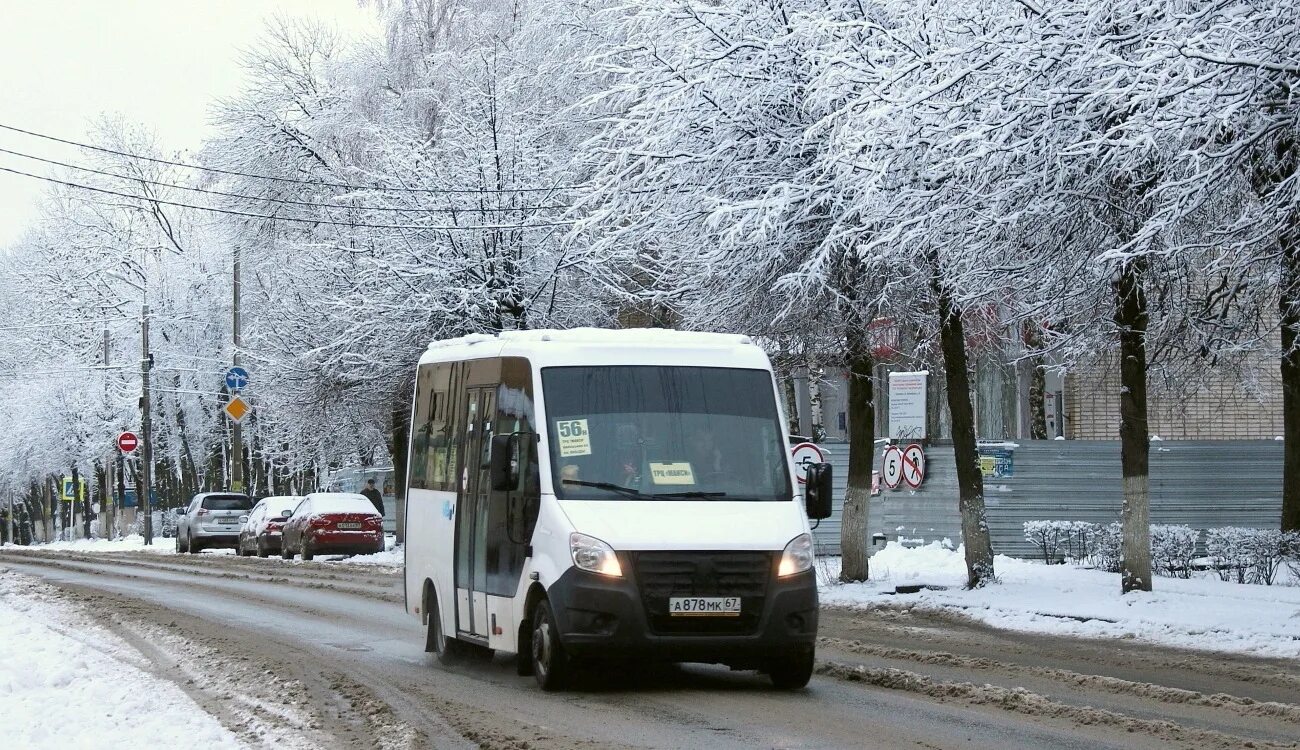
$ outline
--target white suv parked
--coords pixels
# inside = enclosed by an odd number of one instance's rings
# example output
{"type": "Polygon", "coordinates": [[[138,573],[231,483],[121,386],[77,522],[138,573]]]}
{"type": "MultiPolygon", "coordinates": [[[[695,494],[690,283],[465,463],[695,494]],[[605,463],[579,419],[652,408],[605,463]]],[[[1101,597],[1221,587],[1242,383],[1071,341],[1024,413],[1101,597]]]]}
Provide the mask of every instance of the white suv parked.
{"type": "Polygon", "coordinates": [[[178,516],[177,525],[176,548],[177,552],[197,553],[206,548],[224,547],[233,549],[237,547],[240,529],[253,506],[252,500],[245,494],[224,492],[197,494],[186,509],[178,516]]]}

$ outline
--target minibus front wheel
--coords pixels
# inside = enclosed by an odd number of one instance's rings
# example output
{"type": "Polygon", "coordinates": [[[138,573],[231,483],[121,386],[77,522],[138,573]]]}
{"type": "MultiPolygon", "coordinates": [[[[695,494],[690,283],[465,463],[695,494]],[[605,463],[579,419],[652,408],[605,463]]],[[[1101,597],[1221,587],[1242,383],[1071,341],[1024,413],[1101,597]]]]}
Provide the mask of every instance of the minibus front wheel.
{"type": "Polygon", "coordinates": [[[560,640],[553,612],[547,599],[541,598],[535,605],[532,620],[533,627],[531,641],[532,663],[534,676],[543,691],[556,691],[564,688],[572,675],[572,664],[568,657],[560,640]]]}
{"type": "Polygon", "coordinates": [[[446,665],[458,663],[464,660],[468,654],[469,645],[453,637],[447,637],[443,630],[436,592],[430,584],[426,584],[424,602],[427,619],[426,652],[433,652],[439,663],[446,665]]]}
{"type": "Polygon", "coordinates": [[[788,690],[804,688],[809,682],[815,667],[815,654],[813,649],[809,647],[791,655],[779,657],[770,664],[768,671],[769,676],[774,686],[779,689],[788,690]]]}

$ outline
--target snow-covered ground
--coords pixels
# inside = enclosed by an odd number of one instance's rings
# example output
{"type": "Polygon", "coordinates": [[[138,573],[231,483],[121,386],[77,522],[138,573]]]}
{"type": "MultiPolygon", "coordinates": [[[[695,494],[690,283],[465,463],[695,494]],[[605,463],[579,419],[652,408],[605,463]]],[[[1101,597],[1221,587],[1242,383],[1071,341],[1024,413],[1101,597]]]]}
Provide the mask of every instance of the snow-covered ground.
{"type": "Polygon", "coordinates": [[[893,543],[871,558],[869,583],[838,584],[839,558],[818,560],[823,605],[920,607],[953,611],[996,627],[1022,631],[1108,638],[1133,638],[1180,647],[1300,659],[1300,586],[1230,584],[1209,576],[1186,580],[1156,577],[1152,592],[1121,595],[1118,574],[1064,565],[1050,565],[998,555],[994,564],[1000,583],[975,591],[963,590],[965,568],[962,553],[936,543],[911,549],[893,543]],[[934,587],[912,594],[894,594],[896,585],[921,584],[934,587]]]}
{"type": "Polygon", "coordinates": [[[35,579],[0,570],[0,736],[5,747],[36,750],[73,748],[170,747],[240,748],[236,737],[203,710],[173,683],[153,676],[135,665],[143,659],[116,636],[99,627],[85,611],[52,595],[50,589],[35,579]]]}
{"type": "Polygon", "coordinates": [[[139,551],[163,554],[175,554],[175,540],[170,538],[155,537],[153,546],[145,546],[142,535],[131,535],[124,538],[110,541],[101,539],[79,539],[68,541],[59,541],[28,546],[5,545],[6,548],[39,551],[113,552],[139,551]]]}
{"type": "MultiPolygon", "coordinates": [[[[120,540],[82,539],[27,546],[3,545],[8,548],[34,551],[63,552],[144,552],[163,555],[176,554],[174,538],[155,537],[153,545],[146,546],[141,535],[132,535],[120,540]]],[[[347,557],[324,555],[316,559],[321,561],[348,564],[401,567],[404,563],[404,551],[396,542],[395,536],[390,534],[385,536],[385,552],[347,557]]],[[[234,549],[215,549],[202,551],[200,555],[234,555],[234,549]]],[[[284,562],[274,555],[269,560],[284,562]]]]}

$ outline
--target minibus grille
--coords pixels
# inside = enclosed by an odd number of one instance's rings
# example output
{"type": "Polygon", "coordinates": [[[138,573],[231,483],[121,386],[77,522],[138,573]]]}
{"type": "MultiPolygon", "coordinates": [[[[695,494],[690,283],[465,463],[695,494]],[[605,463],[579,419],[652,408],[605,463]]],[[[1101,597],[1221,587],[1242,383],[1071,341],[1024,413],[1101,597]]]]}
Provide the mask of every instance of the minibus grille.
{"type": "Polygon", "coordinates": [[[695,552],[656,552],[633,553],[633,568],[651,630],[658,634],[706,635],[711,634],[741,634],[755,632],[760,622],[769,583],[775,572],[776,558],[774,553],[741,551],[695,552]],[[673,617],[668,614],[668,599],[676,596],[738,596],[742,598],[742,613],[736,617],[673,617]]]}

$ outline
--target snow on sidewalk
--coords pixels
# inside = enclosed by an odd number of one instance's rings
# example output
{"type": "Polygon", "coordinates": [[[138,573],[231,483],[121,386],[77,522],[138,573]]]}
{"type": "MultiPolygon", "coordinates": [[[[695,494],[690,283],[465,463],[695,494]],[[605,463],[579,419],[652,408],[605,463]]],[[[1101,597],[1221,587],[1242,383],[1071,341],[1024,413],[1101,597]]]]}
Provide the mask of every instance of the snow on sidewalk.
{"type": "Polygon", "coordinates": [[[155,536],[154,545],[146,546],[142,535],[135,534],[122,538],[113,540],[95,539],[79,539],[67,541],[57,541],[26,546],[17,546],[10,543],[3,546],[26,551],[77,552],[113,552],[140,551],[161,554],[175,554],[175,539],[155,536]]]}
{"type": "Polygon", "coordinates": [[[0,722],[5,747],[38,750],[76,748],[167,747],[240,748],[237,738],[172,683],[149,674],[131,662],[141,657],[110,633],[97,626],[84,610],[57,597],[48,586],[16,573],[0,570],[0,722]]]}
{"type": "Polygon", "coordinates": [[[1176,647],[1245,653],[1261,656],[1300,658],[1300,586],[1235,585],[1210,576],[1187,580],[1156,577],[1152,591],[1121,595],[1118,574],[1066,565],[1052,565],[1000,556],[994,561],[999,584],[972,591],[963,590],[965,568],[962,549],[951,550],[937,543],[911,549],[892,543],[871,558],[869,583],[838,584],[839,560],[831,557],[819,561],[820,596],[822,604],[865,607],[882,606],[913,606],[957,612],[994,627],[1022,631],[1101,638],[1133,638],[1176,647]],[[945,587],[941,590],[926,589],[914,594],[893,594],[896,586],[911,584],[945,587]]]}

